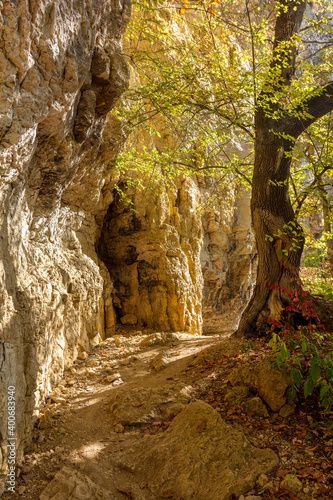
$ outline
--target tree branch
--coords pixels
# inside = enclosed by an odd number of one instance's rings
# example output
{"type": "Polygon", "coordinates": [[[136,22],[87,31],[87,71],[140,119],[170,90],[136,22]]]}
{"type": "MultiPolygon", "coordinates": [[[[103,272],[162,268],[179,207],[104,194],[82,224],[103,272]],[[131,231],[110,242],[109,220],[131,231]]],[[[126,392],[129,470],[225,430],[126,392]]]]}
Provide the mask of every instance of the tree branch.
{"type": "Polygon", "coordinates": [[[305,100],[296,110],[296,116],[286,118],[286,117],[281,120],[281,124],[277,127],[277,132],[283,132],[291,136],[296,139],[303,132],[313,123],[333,110],[333,82],[331,82],[325,86],[321,94],[313,96],[305,100]],[[309,116],[302,117],[305,111],[309,116]]]}

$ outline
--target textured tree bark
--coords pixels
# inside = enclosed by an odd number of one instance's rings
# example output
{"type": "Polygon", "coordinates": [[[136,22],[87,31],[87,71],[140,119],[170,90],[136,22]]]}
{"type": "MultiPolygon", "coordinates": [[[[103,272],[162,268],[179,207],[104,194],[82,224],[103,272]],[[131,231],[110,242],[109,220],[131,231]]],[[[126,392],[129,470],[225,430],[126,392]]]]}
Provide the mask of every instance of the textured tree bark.
{"type": "Polygon", "coordinates": [[[276,135],[275,130],[276,126],[271,119],[265,117],[264,113],[258,111],[256,115],[256,132],[255,159],[251,205],[252,222],[257,244],[258,260],[257,280],[252,297],[242,316],[238,329],[238,335],[252,335],[268,317],[279,321],[288,296],[288,292],[283,293],[275,286],[273,290],[270,285],[276,285],[283,289],[290,290],[300,288],[299,279],[299,269],[304,240],[302,228],[297,224],[288,193],[288,184],[291,160],[285,153],[291,150],[293,146],[292,142],[282,139],[276,135]]]}
{"type": "Polygon", "coordinates": [[[267,323],[271,320],[280,321],[287,305],[295,296],[290,297],[290,291],[301,290],[299,275],[300,262],[304,243],[303,231],[296,220],[289,196],[289,183],[291,159],[290,154],[299,135],[311,124],[333,108],[333,84],[329,83],[321,92],[303,102],[299,109],[299,114],[294,110],[292,114],[286,113],[273,96],[278,93],[282,94],[291,84],[295,70],[295,47],[291,42],[293,35],[299,32],[306,5],[305,1],[285,1],[277,18],[275,29],[275,38],[271,64],[272,74],[279,74],[278,78],[272,79],[273,84],[268,85],[269,90],[264,89],[259,97],[255,113],[255,156],[252,186],[251,211],[253,228],[256,238],[258,257],[258,266],[256,283],[251,300],[243,312],[236,334],[240,336],[257,336],[264,325],[267,332],[267,323]],[[280,42],[287,48],[290,41],[289,48],[284,50],[283,57],[279,51],[280,42]],[[271,118],[275,111],[279,112],[279,119],[271,118]],[[307,109],[308,115],[302,118],[302,109],[307,109]]]}
{"type": "Polygon", "coordinates": [[[330,236],[327,240],[327,258],[330,269],[330,270],[333,274],[333,238],[332,229],[330,221],[330,212],[329,201],[328,203],[326,192],[325,194],[324,189],[321,193],[321,197],[322,205],[324,220],[324,231],[329,234],[330,234],[330,236]]]}

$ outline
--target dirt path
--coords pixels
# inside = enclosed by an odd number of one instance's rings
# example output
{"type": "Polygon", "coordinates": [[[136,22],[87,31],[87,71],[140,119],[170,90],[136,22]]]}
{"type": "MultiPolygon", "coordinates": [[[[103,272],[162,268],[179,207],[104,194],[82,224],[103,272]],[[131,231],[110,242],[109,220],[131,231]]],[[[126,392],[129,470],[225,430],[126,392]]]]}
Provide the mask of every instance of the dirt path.
{"type": "MultiPolygon", "coordinates": [[[[269,448],[278,454],[279,464],[270,475],[262,474],[251,492],[252,498],[333,499],[331,466],[333,437],[329,430],[321,433],[319,428],[310,429],[312,417],[303,412],[283,418],[276,413],[266,412],[261,416],[238,406],[230,407],[224,399],[229,386],[228,377],[233,368],[265,355],[261,345],[253,346],[227,336],[195,337],[185,334],[153,334],[143,336],[141,332],[122,332],[126,333],[107,340],[88,353],[83,353],[52,393],[45,408],[41,409],[38,427],[34,433],[34,440],[21,466],[15,494],[4,494],[4,499],[20,498],[32,500],[95,498],[150,500],[166,498],[180,500],[170,492],[161,497],[152,495],[144,475],[134,481],[131,458],[147,436],[162,435],[174,418],[192,401],[201,399],[218,410],[222,418],[246,434],[248,440],[259,450],[269,448]],[[293,475],[299,483],[287,484],[289,475],[293,475]],[[70,496],[75,484],[82,493],[70,496]]],[[[198,496],[195,500],[204,500],[198,496]]]]}
{"type": "MultiPolygon", "coordinates": [[[[217,342],[217,337],[195,337],[185,334],[166,334],[142,336],[141,332],[127,336],[120,335],[107,340],[93,349],[85,360],[85,353],[81,354],[82,358],[78,360],[53,392],[46,407],[42,409],[39,427],[34,433],[34,441],[27,453],[17,483],[17,494],[4,495],[4,498],[21,498],[34,500],[38,498],[41,492],[63,465],[72,465],[101,486],[112,492],[114,499],[123,499],[127,497],[117,490],[130,487],[123,471],[115,472],[111,465],[119,450],[129,441],[140,439],[144,422],[131,427],[125,434],[122,424],[116,425],[110,411],[110,402],[114,400],[117,393],[131,387],[158,387],[166,383],[170,386],[170,390],[176,393],[179,382],[179,373],[188,365],[188,357],[208,346],[217,342]],[[167,366],[159,371],[149,367],[151,361],[167,349],[166,362],[167,366]]],[[[152,416],[150,423],[156,421],[152,416]]]]}

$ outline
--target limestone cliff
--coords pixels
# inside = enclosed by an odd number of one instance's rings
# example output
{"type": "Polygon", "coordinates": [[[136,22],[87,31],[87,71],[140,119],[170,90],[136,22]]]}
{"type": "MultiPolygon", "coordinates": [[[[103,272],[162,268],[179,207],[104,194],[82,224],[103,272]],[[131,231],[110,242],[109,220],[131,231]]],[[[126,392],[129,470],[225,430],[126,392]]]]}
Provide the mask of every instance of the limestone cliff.
{"type": "Polygon", "coordinates": [[[123,202],[116,196],[107,213],[104,224],[99,248],[101,257],[107,266],[114,284],[115,292],[114,301],[118,316],[123,323],[130,323],[163,331],[186,331],[190,333],[201,333],[202,325],[201,305],[202,299],[202,277],[200,259],[202,228],[200,217],[196,211],[200,197],[196,182],[192,179],[184,179],[171,189],[162,188],[154,192],[131,189],[126,190],[126,194],[131,200],[133,205],[123,202]]]}
{"type": "Polygon", "coordinates": [[[100,192],[106,180],[110,181],[110,169],[121,136],[111,123],[107,133],[103,133],[106,116],[128,81],[128,68],[121,54],[122,33],[130,16],[130,0],[2,0],[0,4],[1,47],[0,52],[0,151],[1,178],[0,199],[1,208],[0,223],[0,321],[0,363],[1,371],[0,394],[0,470],[6,470],[7,436],[6,392],[8,386],[16,386],[16,432],[18,458],[31,428],[34,409],[62,373],[64,366],[72,361],[80,351],[104,334],[103,306],[103,275],[94,246],[98,227],[94,217],[110,204],[110,192],[100,192]]]}
{"type": "Polygon", "coordinates": [[[115,315],[120,322],[163,331],[186,331],[191,333],[228,332],[235,330],[241,312],[249,298],[255,278],[256,258],[254,239],[250,229],[250,191],[240,190],[223,205],[214,202],[200,215],[199,207],[207,197],[211,199],[215,183],[209,178],[188,178],[176,181],[172,187],[141,191],[126,187],[120,183],[126,195],[126,202],[117,193],[106,214],[98,248],[99,254],[110,274],[112,282],[111,296],[113,308],[106,315],[106,326],[108,336],[114,332],[115,315]]]}

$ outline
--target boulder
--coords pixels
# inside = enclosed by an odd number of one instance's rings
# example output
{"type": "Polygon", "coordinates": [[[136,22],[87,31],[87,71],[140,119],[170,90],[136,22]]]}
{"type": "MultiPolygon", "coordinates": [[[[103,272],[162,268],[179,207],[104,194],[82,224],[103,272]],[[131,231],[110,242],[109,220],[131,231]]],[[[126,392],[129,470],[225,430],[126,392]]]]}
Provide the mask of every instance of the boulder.
{"type": "Polygon", "coordinates": [[[295,405],[293,404],[287,403],[280,409],[279,414],[280,417],[286,418],[295,413],[295,405]]]}
{"type": "Polygon", "coordinates": [[[152,359],[149,365],[152,370],[159,371],[166,367],[168,364],[168,356],[166,352],[164,351],[162,351],[156,356],[152,359]]]}
{"type": "Polygon", "coordinates": [[[218,412],[209,405],[201,401],[196,401],[187,405],[174,419],[166,431],[146,438],[138,447],[129,458],[124,458],[122,465],[146,481],[151,494],[151,498],[166,498],[167,494],[172,494],[174,498],[181,498],[185,500],[202,499],[209,500],[228,500],[234,495],[238,496],[252,488],[258,476],[269,471],[278,464],[278,457],[271,449],[258,449],[251,445],[243,433],[236,430],[224,422],[218,412]]]}
{"type": "Polygon", "coordinates": [[[140,346],[143,347],[147,347],[157,345],[164,345],[175,342],[180,340],[180,338],[177,334],[169,332],[159,332],[149,335],[148,335],[140,342],[140,346]]]}
{"type": "Polygon", "coordinates": [[[254,397],[244,402],[243,406],[245,410],[246,411],[250,413],[251,412],[258,416],[264,417],[268,417],[270,415],[269,414],[265,405],[262,400],[258,397],[254,397]]]}
{"type": "Polygon", "coordinates": [[[234,386],[246,386],[257,392],[261,398],[270,408],[274,412],[278,412],[287,402],[287,390],[292,383],[288,373],[283,369],[273,365],[273,359],[266,359],[258,363],[253,363],[242,366],[233,370],[229,377],[230,383],[234,386]]]}

